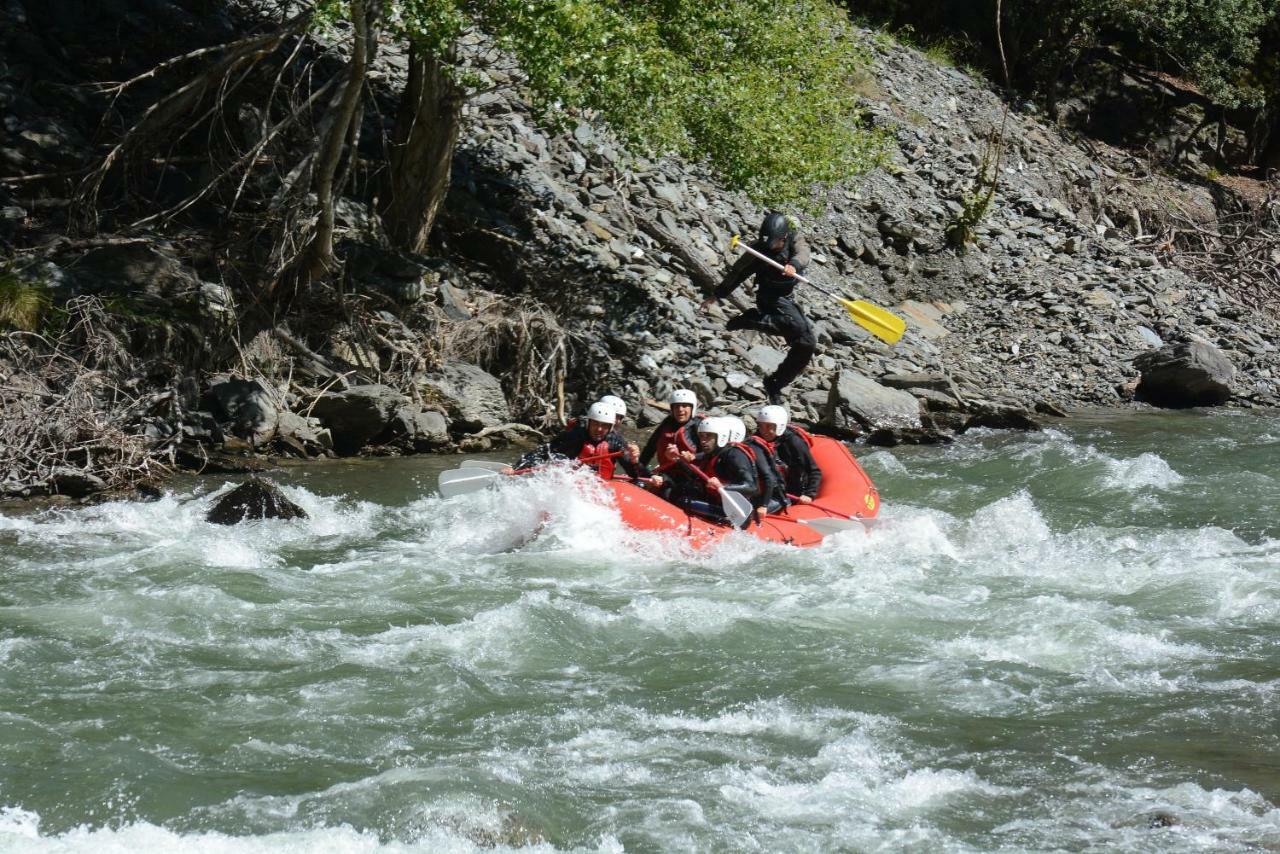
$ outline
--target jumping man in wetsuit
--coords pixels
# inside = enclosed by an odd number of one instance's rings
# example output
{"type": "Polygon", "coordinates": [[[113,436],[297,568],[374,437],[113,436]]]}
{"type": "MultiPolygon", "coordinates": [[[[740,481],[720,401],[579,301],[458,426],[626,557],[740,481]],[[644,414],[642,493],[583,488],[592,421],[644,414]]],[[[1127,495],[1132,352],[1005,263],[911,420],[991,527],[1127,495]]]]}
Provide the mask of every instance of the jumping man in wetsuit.
{"type": "Polygon", "coordinates": [[[735,262],[711,297],[701,304],[703,312],[717,301],[727,297],[750,276],[754,275],[757,287],[756,307],[731,319],[726,326],[727,330],[750,329],[783,337],[790,348],[784,360],[772,374],[764,379],[765,391],[770,404],[782,404],[782,390],[802,372],[816,351],[816,339],[812,327],[791,296],[797,282],[795,275],[803,273],[810,260],[809,247],[788,218],[780,212],[768,212],[761,225],[760,237],[749,246],[783,266],[785,270],[778,270],[747,252],[735,262]]]}

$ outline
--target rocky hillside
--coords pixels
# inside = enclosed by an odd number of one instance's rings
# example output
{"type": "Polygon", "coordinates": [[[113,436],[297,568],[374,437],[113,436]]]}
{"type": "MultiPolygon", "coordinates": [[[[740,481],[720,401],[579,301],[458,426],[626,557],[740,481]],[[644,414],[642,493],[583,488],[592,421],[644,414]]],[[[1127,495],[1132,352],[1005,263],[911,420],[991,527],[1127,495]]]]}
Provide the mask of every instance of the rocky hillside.
{"type": "MultiPolygon", "coordinates": [[[[868,33],[877,61],[863,93],[875,122],[892,133],[898,149],[889,168],[834,189],[819,215],[800,215],[818,253],[814,279],[894,309],[908,320],[908,334],[888,349],[851,322],[837,304],[812,291],[804,292],[805,309],[821,323],[822,354],[798,384],[798,404],[812,420],[824,416],[832,382],[856,374],[914,391],[930,389],[973,407],[986,402],[1063,407],[1120,404],[1133,397],[1136,355],[1169,342],[1202,339],[1224,351],[1236,369],[1233,403],[1275,406],[1278,390],[1275,324],[1219,291],[1188,278],[1151,251],[1141,223],[1158,223],[1177,213],[1211,226],[1218,214],[1209,192],[1165,178],[1133,179],[1120,171],[1129,161],[1117,152],[1103,160],[1027,115],[1011,114],[995,198],[966,255],[958,254],[945,240],[946,227],[976,184],[989,139],[1001,128],[1004,103],[984,84],[905,47],[879,42],[868,33]]],[[[499,159],[514,184],[490,195],[482,184],[468,184],[488,227],[528,247],[550,245],[576,259],[581,278],[568,308],[595,339],[612,343],[594,357],[607,367],[601,387],[623,388],[639,398],[686,381],[712,391],[724,405],[760,396],[758,378],[780,358],[776,340],[723,333],[724,314],[696,314],[706,281],[686,256],[718,274],[726,266],[729,237],[754,230],[763,210],[723,190],[687,164],[629,159],[585,122],[569,135],[551,136],[535,131],[512,92],[491,94],[478,112],[469,144],[499,159]]],[[[841,399],[844,414],[863,421],[856,399],[841,399]]],[[[920,394],[936,407],[948,404],[935,394],[920,394]]]]}
{"type": "MultiPolygon", "coordinates": [[[[449,203],[435,233],[435,258],[389,252],[365,200],[356,190],[338,206],[344,276],[332,299],[260,329],[245,324],[246,295],[219,273],[217,220],[168,231],[120,228],[85,239],[70,236],[75,176],[103,150],[103,118],[116,108],[91,81],[124,73],[16,0],[6,0],[0,102],[7,135],[0,147],[0,228],[9,280],[49,291],[51,303],[65,307],[82,374],[101,378],[70,404],[47,351],[14,333],[0,350],[1,440],[31,442],[31,422],[94,435],[90,413],[138,446],[119,464],[141,473],[147,452],[169,464],[234,464],[227,452],[356,453],[371,446],[416,451],[478,448],[525,437],[608,390],[642,406],[641,425],[661,417],[657,402],[673,387],[692,386],[712,407],[745,412],[763,397],[760,380],[783,356],[778,339],[724,331],[725,311],[698,314],[697,305],[728,265],[730,236],[754,231],[764,211],[689,163],[632,156],[585,116],[560,133],[541,128],[521,96],[518,70],[490,64],[490,88],[472,102],[449,203]]],[[[820,355],[787,393],[796,415],[847,436],[876,430],[875,441],[936,440],[967,424],[1026,424],[1026,410],[1058,414],[1074,406],[1126,404],[1134,396],[1142,353],[1193,360],[1189,381],[1237,406],[1276,406],[1280,391],[1274,322],[1228,292],[1180,273],[1152,238],[1153,226],[1174,217],[1212,227],[1219,215],[1215,197],[1204,189],[1132,171],[1136,161],[1098,146],[1083,147],[1025,113],[1009,113],[987,84],[867,32],[874,63],[859,85],[870,115],[895,143],[889,167],[826,192],[811,211],[796,211],[815,251],[814,280],[890,308],[909,321],[903,341],[888,348],[855,325],[837,303],[810,290],[800,300],[818,327],[820,355]],[[1002,124],[1006,139],[992,202],[962,253],[947,241],[947,227],[980,189],[980,173],[1002,124]]],[[[0,468],[0,492],[94,491],[112,479],[93,474],[102,454],[50,452],[51,434],[0,468]]],[[[378,77],[389,90],[401,84],[405,59],[387,48],[378,56],[378,77]]],[[[202,21],[180,3],[160,3],[177,31],[199,31],[202,21]]],[[[165,180],[191,180],[177,157],[165,180]]],[[[154,20],[125,16],[123,27],[154,28],[154,20]]],[[[234,29],[235,17],[219,12],[217,26],[234,29]]],[[[478,37],[467,49],[489,51],[478,37]]]]}

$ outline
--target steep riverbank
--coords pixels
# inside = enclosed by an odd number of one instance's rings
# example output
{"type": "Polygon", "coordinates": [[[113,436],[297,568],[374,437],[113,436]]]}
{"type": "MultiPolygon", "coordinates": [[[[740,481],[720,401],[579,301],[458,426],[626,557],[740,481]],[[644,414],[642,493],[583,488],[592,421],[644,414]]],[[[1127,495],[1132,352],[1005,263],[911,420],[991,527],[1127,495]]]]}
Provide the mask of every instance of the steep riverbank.
{"type": "MultiPolygon", "coordinates": [[[[698,314],[695,307],[726,266],[729,237],[754,231],[763,210],[686,162],[634,157],[584,117],[559,133],[540,127],[520,94],[518,70],[498,60],[469,106],[451,194],[428,258],[388,251],[361,182],[338,205],[343,278],[282,318],[252,319],[255,297],[220,251],[219,210],[211,205],[163,230],[129,223],[127,196],[92,237],[72,236],[78,179],[111,138],[110,127],[146,108],[146,92],[113,103],[93,82],[132,77],[177,51],[157,24],[207,44],[243,28],[253,5],[210,12],[199,4],[163,3],[146,20],[91,3],[59,22],[35,4],[10,0],[4,5],[6,76],[0,83],[9,138],[0,148],[0,198],[10,280],[64,308],[65,324],[55,336],[10,336],[0,357],[4,403],[0,444],[18,451],[0,473],[0,492],[87,494],[160,476],[172,465],[236,469],[256,452],[315,455],[474,449],[529,438],[605,390],[621,394],[649,424],[662,415],[652,404],[674,386],[693,386],[709,407],[745,412],[763,396],[759,380],[783,356],[776,339],[724,332],[725,313],[698,314]]],[[[871,119],[891,143],[887,167],[829,190],[798,216],[817,253],[814,279],[890,308],[908,319],[908,335],[891,349],[866,334],[832,301],[810,292],[801,301],[819,327],[820,355],[788,394],[795,415],[847,436],[871,434],[880,442],[941,440],[968,424],[1026,424],[1026,413],[1128,404],[1138,379],[1135,356],[1177,342],[1201,341],[1229,360],[1231,405],[1272,407],[1280,403],[1276,324],[1244,295],[1186,276],[1152,234],[1177,217],[1212,230],[1231,198],[1210,188],[1137,171],[1137,160],[1071,140],[1022,111],[1008,115],[992,204],[959,252],[946,233],[978,193],[989,140],[1005,123],[1004,104],[984,82],[867,31],[872,64],[854,81],[871,119]]],[[[177,198],[199,179],[199,157],[184,162],[185,148],[161,172],[177,198]]],[[[378,79],[388,91],[403,84],[404,57],[387,48],[377,58],[378,79]]],[[[368,123],[391,122],[385,99],[374,99],[368,123]]],[[[466,49],[490,51],[478,38],[466,49]]]]}

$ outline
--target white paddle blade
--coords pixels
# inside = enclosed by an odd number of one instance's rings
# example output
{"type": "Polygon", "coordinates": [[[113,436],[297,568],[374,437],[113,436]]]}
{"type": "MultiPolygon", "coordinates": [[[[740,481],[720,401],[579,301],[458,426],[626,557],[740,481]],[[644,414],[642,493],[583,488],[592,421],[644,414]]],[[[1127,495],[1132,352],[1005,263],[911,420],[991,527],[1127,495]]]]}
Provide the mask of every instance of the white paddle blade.
{"type": "Polygon", "coordinates": [[[865,527],[860,520],[852,519],[824,518],[799,520],[804,524],[825,535],[851,530],[865,530],[865,527]]]}
{"type": "Polygon", "coordinates": [[[464,459],[460,466],[464,468],[478,468],[501,473],[511,467],[507,462],[473,459],[464,459]]]}
{"type": "Polygon", "coordinates": [[[441,472],[438,481],[438,489],[443,498],[449,498],[479,490],[498,480],[502,476],[496,472],[477,468],[460,468],[441,472]]]}
{"type": "Polygon", "coordinates": [[[722,503],[722,507],[726,516],[735,528],[741,528],[751,515],[752,507],[749,501],[739,493],[723,489],[719,493],[722,503]]]}

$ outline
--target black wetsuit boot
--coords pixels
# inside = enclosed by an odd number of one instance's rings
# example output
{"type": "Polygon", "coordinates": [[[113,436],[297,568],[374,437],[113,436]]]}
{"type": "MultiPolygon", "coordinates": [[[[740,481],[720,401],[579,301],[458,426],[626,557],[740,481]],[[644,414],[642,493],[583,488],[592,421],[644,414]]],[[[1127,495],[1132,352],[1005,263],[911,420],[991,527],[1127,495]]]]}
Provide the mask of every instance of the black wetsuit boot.
{"type": "Polygon", "coordinates": [[[782,404],[781,391],[788,385],[804,370],[816,351],[816,339],[811,325],[794,301],[785,296],[769,302],[759,302],[757,306],[731,319],[726,326],[727,330],[749,329],[783,337],[790,348],[784,360],[772,374],[764,379],[765,390],[771,404],[782,404]]]}

